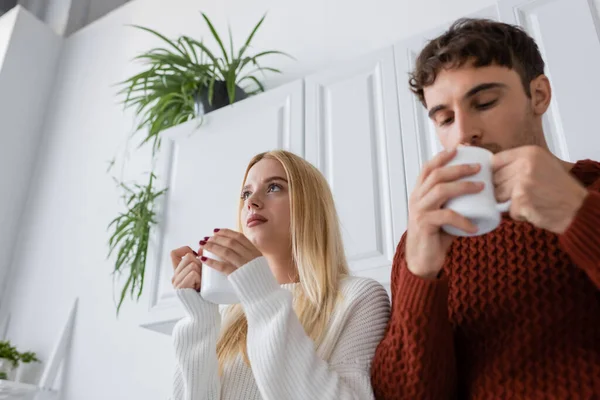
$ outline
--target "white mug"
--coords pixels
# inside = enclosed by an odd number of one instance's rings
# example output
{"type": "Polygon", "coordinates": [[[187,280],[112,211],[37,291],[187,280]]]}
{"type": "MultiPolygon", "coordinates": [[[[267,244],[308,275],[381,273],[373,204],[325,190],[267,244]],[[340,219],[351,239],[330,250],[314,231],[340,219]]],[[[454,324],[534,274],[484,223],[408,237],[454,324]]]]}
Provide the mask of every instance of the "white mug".
{"type": "MultiPolygon", "coordinates": [[[[201,287],[200,293],[203,299],[216,304],[234,304],[239,302],[238,298],[233,288],[226,275],[208,266],[203,264],[202,268],[201,287]]],[[[205,257],[219,261],[222,261],[219,257],[206,250],[203,250],[202,255],[205,257]]]]}
{"type": "Polygon", "coordinates": [[[490,232],[497,228],[501,221],[501,213],[508,211],[510,204],[510,200],[504,203],[497,203],[495,198],[491,164],[493,153],[486,149],[478,147],[464,146],[458,146],[456,156],[445,165],[448,166],[466,164],[480,164],[481,170],[476,174],[459,179],[459,180],[480,182],[484,182],[484,189],[478,193],[464,195],[448,200],[442,208],[448,208],[469,219],[479,230],[475,233],[468,233],[449,225],[443,225],[442,229],[448,233],[457,236],[476,236],[485,234],[490,232]]]}

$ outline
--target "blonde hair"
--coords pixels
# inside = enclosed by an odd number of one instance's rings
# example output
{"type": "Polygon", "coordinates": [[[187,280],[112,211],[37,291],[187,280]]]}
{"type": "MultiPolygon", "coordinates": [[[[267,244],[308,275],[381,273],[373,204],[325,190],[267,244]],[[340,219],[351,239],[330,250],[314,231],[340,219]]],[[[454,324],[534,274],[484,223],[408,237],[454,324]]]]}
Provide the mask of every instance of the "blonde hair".
{"type": "MultiPolygon", "coordinates": [[[[349,274],[332,193],[325,178],[314,166],[295,154],[282,150],[276,150],[256,155],[250,162],[244,175],[243,184],[246,180],[250,169],[262,159],[274,159],[280,162],[285,171],[289,186],[291,245],[292,254],[298,273],[299,283],[294,290],[294,309],[305,331],[318,347],[326,332],[326,328],[335,307],[338,295],[338,284],[342,277],[349,274]]],[[[247,343],[248,323],[240,304],[229,307],[226,313],[224,326],[217,344],[217,354],[221,374],[226,363],[233,360],[241,353],[246,364],[250,365],[247,352],[247,343]]],[[[241,232],[240,212],[245,203],[241,199],[238,212],[238,228],[241,232]]]]}

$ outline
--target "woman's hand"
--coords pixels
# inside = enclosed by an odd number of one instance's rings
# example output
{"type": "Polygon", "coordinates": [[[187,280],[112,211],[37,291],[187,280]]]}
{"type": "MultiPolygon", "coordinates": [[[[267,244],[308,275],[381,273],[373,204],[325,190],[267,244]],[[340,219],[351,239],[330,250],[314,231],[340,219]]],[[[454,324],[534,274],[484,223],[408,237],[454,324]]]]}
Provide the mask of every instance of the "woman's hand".
{"type": "Polygon", "coordinates": [[[221,261],[215,260],[202,256],[201,261],[205,264],[227,275],[228,275],[249,262],[263,255],[242,233],[226,229],[214,229],[215,235],[207,240],[200,241],[200,248],[211,252],[223,260],[221,261]]]}
{"type": "Polygon", "coordinates": [[[198,253],[194,252],[190,247],[186,246],[171,251],[171,259],[174,270],[174,275],[172,279],[173,288],[180,289],[189,288],[199,291],[201,286],[201,278],[202,264],[198,258],[198,253]]]}

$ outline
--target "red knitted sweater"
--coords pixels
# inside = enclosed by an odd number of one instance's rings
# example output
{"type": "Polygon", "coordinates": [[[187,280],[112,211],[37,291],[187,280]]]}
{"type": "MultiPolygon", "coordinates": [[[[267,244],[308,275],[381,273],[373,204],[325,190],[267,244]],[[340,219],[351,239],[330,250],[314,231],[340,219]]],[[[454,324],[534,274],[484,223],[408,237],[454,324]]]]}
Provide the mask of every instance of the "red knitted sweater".
{"type": "Polygon", "coordinates": [[[497,230],[483,236],[457,239],[452,245],[439,280],[425,280],[415,276],[406,267],[404,253],[404,237],[399,244],[393,264],[391,287],[392,293],[392,314],[383,340],[378,347],[372,366],[372,382],[377,399],[548,399],[600,399],[600,164],[586,159],[577,163],[570,172],[589,189],[589,194],[569,228],[560,236],[538,228],[528,223],[515,221],[506,215],[497,230]]]}

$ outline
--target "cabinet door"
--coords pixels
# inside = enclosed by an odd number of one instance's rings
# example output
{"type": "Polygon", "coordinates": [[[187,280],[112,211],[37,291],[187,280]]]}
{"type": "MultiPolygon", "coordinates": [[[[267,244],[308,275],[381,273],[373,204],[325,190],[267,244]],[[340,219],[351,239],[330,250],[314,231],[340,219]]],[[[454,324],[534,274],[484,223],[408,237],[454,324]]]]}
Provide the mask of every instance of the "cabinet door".
{"type": "Polygon", "coordinates": [[[391,264],[396,245],[406,227],[407,208],[402,146],[394,69],[393,49],[389,48],[363,58],[306,78],[306,158],[323,173],[331,186],[340,220],[348,261],[353,274],[371,277],[385,283],[389,282],[391,264]]]}
{"type": "Polygon", "coordinates": [[[536,40],[546,64],[546,73],[550,80],[553,90],[553,97],[550,108],[543,119],[545,135],[550,148],[558,157],[572,162],[588,158],[600,160],[600,134],[597,129],[596,116],[598,109],[597,95],[600,91],[600,41],[598,35],[599,24],[597,11],[592,1],[584,0],[501,0],[498,4],[501,20],[508,23],[520,25],[536,40]]]}
{"type": "Polygon", "coordinates": [[[251,158],[258,153],[282,147],[303,157],[304,136],[303,109],[303,81],[296,81],[206,115],[203,125],[199,126],[197,121],[191,121],[164,132],[158,170],[162,184],[169,188],[161,206],[160,224],[154,232],[149,256],[150,284],[147,289],[150,293],[150,316],[141,325],[159,331],[170,333],[173,324],[183,315],[171,286],[172,270],[169,251],[178,247],[187,245],[196,250],[201,238],[212,234],[214,227],[237,228],[237,210],[244,171],[251,158]]]}
{"type": "MultiPolygon", "coordinates": [[[[414,187],[417,178],[424,163],[443,149],[437,138],[434,125],[428,118],[426,110],[415,95],[410,91],[408,83],[409,74],[413,71],[417,57],[427,42],[441,34],[450,27],[452,21],[442,26],[407,39],[397,44],[394,49],[396,70],[398,81],[398,100],[400,109],[402,136],[404,151],[407,191],[410,195],[414,187]]],[[[495,5],[468,16],[475,18],[485,18],[497,20],[499,15],[495,5]]]]}

